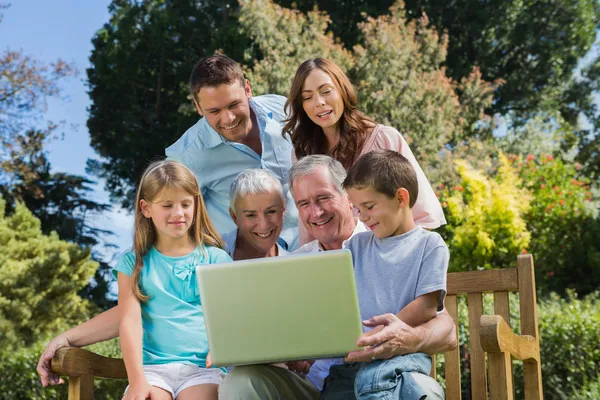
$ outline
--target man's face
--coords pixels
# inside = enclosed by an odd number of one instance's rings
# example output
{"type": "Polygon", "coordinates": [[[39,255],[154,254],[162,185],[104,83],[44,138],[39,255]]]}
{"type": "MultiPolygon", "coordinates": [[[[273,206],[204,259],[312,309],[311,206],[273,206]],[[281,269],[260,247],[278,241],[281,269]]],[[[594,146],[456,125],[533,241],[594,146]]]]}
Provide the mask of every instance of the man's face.
{"type": "Polygon", "coordinates": [[[349,238],[355,226],[352,210],[352,205],[347,195],[339,192],[332,182],[329,172],[325,167],[318,167],[309,174],[294,178],[292,190],[299,214],[300,219],[308,231],[327,249],[331,249],[329,244],[340,243],[349,238]]]}
{"type": "Polygon", "coordinates": [[[217,132],[226,139],[232,142],[241,143],[248,134],[252,128],[252,123],[249,104],[249,100],[252,95],[251,89],[247,79],[243,86],[240,81],[236,81],[230,84],[224,84],[214,87],[202,87],[195,97],[194,102],[199,114],[205,117],[210,126],[217,132]]]}

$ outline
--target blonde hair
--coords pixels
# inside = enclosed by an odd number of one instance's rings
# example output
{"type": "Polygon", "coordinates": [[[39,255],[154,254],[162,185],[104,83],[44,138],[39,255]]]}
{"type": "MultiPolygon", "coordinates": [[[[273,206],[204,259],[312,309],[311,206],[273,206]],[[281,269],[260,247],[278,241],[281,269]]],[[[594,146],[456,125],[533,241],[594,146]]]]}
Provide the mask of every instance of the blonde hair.
{"type": "MultiPolygon", "coordinates": [[[[156,229],[151,219],[144,216],[140,205],[142,199],[150,203],[156,200],[164,190],[177,189],[183,190],[194,197],[194,218],[188,233],[191,240],[198,245],[202,244],[221,248],[225,247],[222,240],[208,216],[198,183],[193,172],[183,165],[174,161],[165,160],[155,162],[148,166],[143,174],[138,187],[135,205],[133,246],[135,254],[135,262],[132,277],[132,291],[141,302],[150,299],[140,291],[139,280],[143,266],[143,258],[155,243],[157,239],[156,229]]],[[[202,245],[200,250],[204,252],[202,245]]]]}

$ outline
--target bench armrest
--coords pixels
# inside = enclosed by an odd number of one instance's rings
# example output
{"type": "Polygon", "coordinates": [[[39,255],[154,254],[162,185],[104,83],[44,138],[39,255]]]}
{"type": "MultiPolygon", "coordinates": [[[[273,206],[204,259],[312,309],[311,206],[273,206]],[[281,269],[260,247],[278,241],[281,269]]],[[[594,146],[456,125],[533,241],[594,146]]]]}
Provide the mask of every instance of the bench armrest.
{"type": "Polygon", "coordinates": [[[108,358],[80,348],[70,347],[64,347],[57,350],[51,362],[51,369],[56,375],[75,377],[87,375],[92,375],[98,377],[116,379],[127,379],[127,375],[125,365],[123,359],[108,358]]]}
{"type": "Polygon", "coordinates": [[[480,333],[481,345],[484,351],[488,353],[495,353],[508,352],[515,358],[521,360],[535,360],[539,362],[539,343],[537,339],[529,335],[518,335],[514,333],[506,322],[501,316],[495,315],[482,315],[480,319],[480,333]]]}

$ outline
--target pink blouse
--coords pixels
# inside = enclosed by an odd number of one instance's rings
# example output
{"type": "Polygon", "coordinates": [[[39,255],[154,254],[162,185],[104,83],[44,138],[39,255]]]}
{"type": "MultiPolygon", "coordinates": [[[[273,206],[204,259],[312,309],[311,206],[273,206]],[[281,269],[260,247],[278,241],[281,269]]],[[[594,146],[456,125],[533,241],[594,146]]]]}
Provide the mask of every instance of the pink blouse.
{"type": "MultiPolygon", "coordinates": [[[[363,155],[372,151],[379,150],[393,150],[398,152],[408,159],[417,174],[419,192],[415,203],[412,209],[415,224],[424,228],[430,229],[434,229],[446,224],[446,220],[442,208],[432,187],[413,154],[408,144],[402,136],[395,128],[378,124],[364,144],[361,152],[358,158],[363,155]]],[[[301,220],[299,222],[299,242],[300,246],[315,239],[306,230],[301,220]]],[[[292,150],[292,162],[294,165],[297,160],[294,150],[292,150]]]]}

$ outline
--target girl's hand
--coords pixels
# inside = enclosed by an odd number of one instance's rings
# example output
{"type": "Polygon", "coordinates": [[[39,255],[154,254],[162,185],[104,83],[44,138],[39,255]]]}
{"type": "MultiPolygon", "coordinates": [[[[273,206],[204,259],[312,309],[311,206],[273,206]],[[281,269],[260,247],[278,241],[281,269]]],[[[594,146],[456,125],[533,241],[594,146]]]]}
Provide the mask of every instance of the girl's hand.
{"type": "Polygon", "coordinates": [[[152,387],[144,378],[143,382],[135,383],[130,385],[122,400],[141,400],[152,399],[152,387]]]}
{"type": "Polygon", "coordinates": [[[36,369],[40,377],[41,383],[44,388],[49,384],[52,385],[63,384],[64,380],[51,371],[51,361],[56,351],[60,348],[70,346],[70,342],[66,337],[59,335],[51,340],[47,345],[40,358],[36,369]]]}

